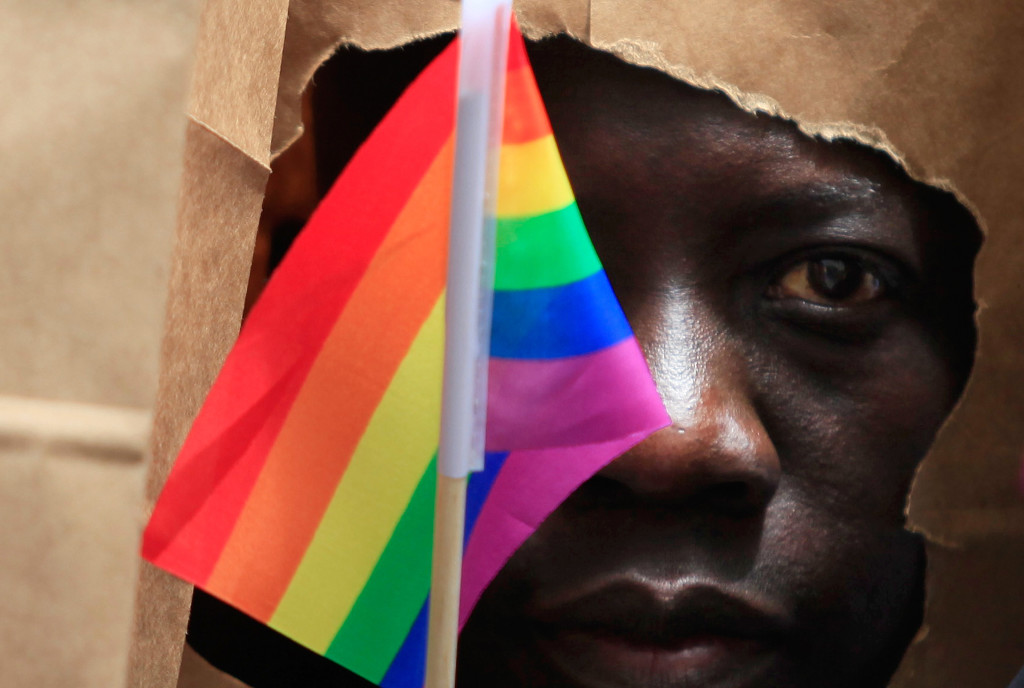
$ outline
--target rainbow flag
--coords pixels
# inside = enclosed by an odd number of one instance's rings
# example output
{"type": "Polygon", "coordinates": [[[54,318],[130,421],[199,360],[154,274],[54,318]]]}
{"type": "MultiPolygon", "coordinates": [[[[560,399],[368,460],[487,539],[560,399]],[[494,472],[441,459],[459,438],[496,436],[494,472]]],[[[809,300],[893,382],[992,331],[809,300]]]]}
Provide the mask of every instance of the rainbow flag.
{"type": "MultiPolygon", "coordinates": [[[[151,562],[199,586],[291,638],[382,686],[419,688],[423,678],[442,370],[444,283],[455,111],[457,40],[418,77],[345,170],[299,237],[247,320],[182,449],[144,535],[143,555],[151,562]]],[[[582,225],[518,31],[514,28],[508,63],[505,122],[499,179],[497,256],[488,401],[486,469],[469,480],[461,616],[463,624],[488,582],[518,547],[559,503],[603,465],[669,421],[638,346],[582,225]]]]}

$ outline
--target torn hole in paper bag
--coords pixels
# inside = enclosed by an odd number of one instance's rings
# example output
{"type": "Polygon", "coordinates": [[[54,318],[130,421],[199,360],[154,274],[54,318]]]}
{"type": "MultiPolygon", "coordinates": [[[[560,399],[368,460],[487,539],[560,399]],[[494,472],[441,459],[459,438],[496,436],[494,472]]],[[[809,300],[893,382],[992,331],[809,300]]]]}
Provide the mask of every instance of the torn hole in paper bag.
{"type": "MultiPolygon", "coordinates": [[[[913,176],[972,200],[971,209],[984,218],[989,238],[978,262],[975,297],[983,306],[972,382],[921,470],[909,510],[912,526],[930,537],[930,604],[919,642],[910,651],[892,685],[1005,685],[1024,658],[1017,625],[1022,617],[1004,602],[1013,597],[1013,556],[1020,548],[1020,502],[1014,479],[1022,442],[1013,420],[1023,403],[1014,380],[1021,367],[1013,345],[1021,326],[1014,274],[1021,220],[1006,195],[1020,166],[1022,144],[1012,125],[1020,103],[995,85],[1018,57],[1005,34],[1021,17],[1009,6],[963,17],[925,2],[890,15],[888,9],[868,3],[863,16],[784,4],[762,3],[756,6],[757,28],[736,11],[667,10],[640,18],[625,4],[593,2],[581,31],[595,46],[701,86],[723,90],[746,110],[791,118],[803,132],[838,142],[833,149],[795,135],[790,124],[766,125],[768,143],[789,136],[794,151],[850,150],[861,173],[868,167],[896,180],[901,174],[880,157],[842,139],[876,147],[908,166],[913,176]],[[984,581],[985,596],[974,604],[969,597],[950,594],[950,581],[963,581],[966,574],[984,581]],[[968,631],[977,604],[986,610],[991,636],[968,631]],[[984,51],[983,47],[1006,44],[1002,62],[984,51]],[[885,36],[870,30],[890,19],[885,36]],[[678,52],[688,44],[700,44],[702,51],[678,52]],[[786,58],[773,63],[762,56],[777,54],[786,58]],[[929,113],[916,124],[913,112],[929,113]]],[[[760,293],[780,295],[774,302],[811,296],[823,284],[853,284],[842,255],[831,255],[810,266],[799,257],[760,293]]],[[[909,434],[923,419],[913,413],[890,414],[872,406],[866,389],[815,421],[826,425],[839,449],[855,441],[842,438],[842,425],[858,425],[865,431],[898,421],[909,434]],[[868,414],[864,421],[849,422],[859,412],[868,414]]],[[[829,237],[858,251],[858,269],[868,273],[867,256],[877,245],[853,235],[851,225],[838,222],[829,237]]],[[[935,222],[949,221],[973,235],[972,220],[943,193],[920,191],[944,209],[935,222]]],[[[888,368],[886,384],[904,391],[927,373],[907,362],[888,368]]],[[[786,506],[801,513],[840,508],[844,498],[838,488],[826,507],[804,502],[794,492],[786,506]]],[[[759,374],[778,376],[781,363],[762,352],[745,352],[759,374]]],[[[573,184],[598,184],[587,177],[616,163],[608,159],[580,166],[573,184]]],[[[972,239],[958,245],[953,236],[939,240],[947,254],[969,259],[972,239]]],[[[642,311],[646,289],[626,283],[619,297],[642,311]]],[[[611,200],[594,202],[592,214],[624,218],[627,212],[611,200]]],[[[690,206],[673,219],[681,226],[710,214],[690,206]]],[[[786,470],[797,459],[779,456],[783,478],[773,494],[777,500],[785,495],[786,470]]],[[[882,628],[886,614],[864,603],[869,627],[882,628]]],[[[808,355],[814,368],[833,369],[848,364],[808,355]]],[[[884,274],[861,275],[860,299],[884,274]]],[[[969,338],[964,318],[949,318],[962,330],[937,337],[969,338]]],[[[830,154],[809,152],[811,168],[825,168],[830,154]]],[[[796,326],[817,336],[832,336],[807,319],[796,326]]],[[[446,8],[425,35],[446,29],[446,8]]],[[[869,181],[860,189],[866,197],[885,193],[869,181]]],[[[667,328],[672,331],[663,314],[652,332],[667,328]]],[[[923,241],[916,255],[929,252],[931,241],[923,241]]],[[[941,341],[924,346],[957,348],[941,341]]],[[[743,219],[762,218],[754,208],[743,219]]],[[[883,557],[876,562],[881,567],[894,562],[883,557]]],[[[719,103],[718,96],[694,96],[719,103]]],[[[631,238],[644,238],[641,226],[631,238]]],[[[761,416],[783,413],[761,409],[761,416]]],[[[629,482],[619,474],[610,482],[629,482]]],[[[919,189],[905,179],[897,184],[919,189]]]]}

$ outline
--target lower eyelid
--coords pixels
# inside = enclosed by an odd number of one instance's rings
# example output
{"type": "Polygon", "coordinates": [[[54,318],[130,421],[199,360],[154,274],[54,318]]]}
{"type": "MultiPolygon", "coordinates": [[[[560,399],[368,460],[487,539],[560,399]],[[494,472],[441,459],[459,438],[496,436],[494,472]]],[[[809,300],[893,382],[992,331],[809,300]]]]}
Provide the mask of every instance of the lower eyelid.
{"type": "Polygon", "coordinates": [[[761,299],[760,316],[789,329],[825,338],[838,343],[861,344],[877,336],[891,319],[892,303],[884,298],[860,304],[856,307],[826,305],[798,299],[761,299]]]}

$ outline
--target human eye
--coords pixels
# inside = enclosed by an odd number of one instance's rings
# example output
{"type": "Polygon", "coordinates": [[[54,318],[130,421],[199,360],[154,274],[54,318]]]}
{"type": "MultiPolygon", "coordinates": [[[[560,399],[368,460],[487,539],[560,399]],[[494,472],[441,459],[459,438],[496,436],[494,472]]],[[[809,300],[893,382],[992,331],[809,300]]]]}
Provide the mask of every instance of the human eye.
{"type": "Polygon", "coordinates": [[[780,262],[780,266],[771,273],[763,292],[764,303],[775,317],[803,330],[841,341],[861,341],[878,333],[899,310],[891,307],[900,304],[906,277],[899,263],[872,250],[842,247],[816,249],[798,254],[780,262]]]}
{"type": "Polygon", "coordinates": [[[875,301],[885,296],[889,288],[888,280],[883,276],[880,268],[854,256],[826,255],[815,257],[809,257],[792,264],[778,277],[770,283],[766,291],[767,298],[774,300],[795,299],[819,306],[836,307],[850,307],[875,301]]]}

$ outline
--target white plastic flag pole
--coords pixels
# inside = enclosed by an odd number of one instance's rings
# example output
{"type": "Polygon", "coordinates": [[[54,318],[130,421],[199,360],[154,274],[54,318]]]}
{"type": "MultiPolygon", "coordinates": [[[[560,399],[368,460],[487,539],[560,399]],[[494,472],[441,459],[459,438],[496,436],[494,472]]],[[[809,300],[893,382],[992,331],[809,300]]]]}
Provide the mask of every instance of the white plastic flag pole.
{"type": "Polygon", "coordinates": [[[457,113],[445,312],[445,350],[432,575],[425,688],[454,688],[466,486],[469,471],[483,469],[488,357],[491,319],[498,160],[500,149],[511,0],[463,0],[457,113]]]}

